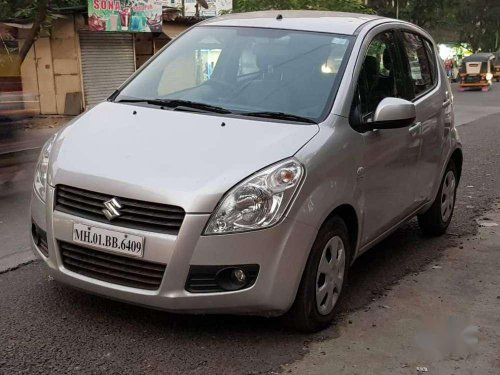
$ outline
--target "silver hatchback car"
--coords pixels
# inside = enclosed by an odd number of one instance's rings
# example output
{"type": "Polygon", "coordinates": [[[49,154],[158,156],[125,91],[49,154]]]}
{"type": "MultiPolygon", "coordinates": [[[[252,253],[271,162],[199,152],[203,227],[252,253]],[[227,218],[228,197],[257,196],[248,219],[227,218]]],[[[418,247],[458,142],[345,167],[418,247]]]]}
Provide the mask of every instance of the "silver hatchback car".
{"type": "Polygon", "coordinates": [[[200,23],[169,44],[107,99],[73,121],[45,144],[36,171],[31,208],[33,248],[56,280],[95,294],[173,312],[250,314],[283,317],[299,330],[318,331],[331,323],[351,265],[357,257],[416,215],[425,235],[442,235],[451,221],[462,164],[461,146],[454,123],[451,91],[431,36],[422,29],[406,22],[372,16],[340,13],[272,11],[225,16],[200,23]]]}

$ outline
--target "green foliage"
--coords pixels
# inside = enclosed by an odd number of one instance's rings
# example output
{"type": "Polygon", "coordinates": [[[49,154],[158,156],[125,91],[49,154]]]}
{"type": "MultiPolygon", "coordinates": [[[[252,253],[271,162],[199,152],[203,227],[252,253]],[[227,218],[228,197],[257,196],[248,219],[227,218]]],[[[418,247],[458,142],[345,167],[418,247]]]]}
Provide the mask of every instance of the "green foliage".
{"type": "Polygon", "coordinates": [[[455,21],[463,41],[470,43],[474,50],[480,49],[485,52],[490,51],[496,51],[500,49],[500,2],[497,0],[459,0],[460,6],[456,8],[455,17],[455,21]]]}
{"type": "Polygon", "coordinates": [[[447,23],[449,17],[454,9],[454,4],[458,0],[369,0],[368,5],[376,10],[377,14],[387,17],[403,19],[425,28],[431,26],[435,27],[447,23]]]}
{"type": "Polygon", "coordinates": [[[278,10],[293,9],[316,10],[328,10],[352,12],[363,13],[375,13],[371,9],[365,6],[358,0],[233,0],[233,12],[244,12],[275,9],[278,10]]]}
{"type": "Polygon", "coordinates": [[[0,0],[0,20],[4,20],[12,18],[16,10],[16,4],[14,1],[10,0],[0,0]]]}
{"type": "MultiPolygon", "coordinates": [[[[32,21],[36,14],[39,2],[43,0],[0,0],[0,20],[23,19],[23,20],[32,21]]],[[[57,18],[57,9],[61,8],[79,6],[88,4],[86,0],[57,0],[49,2],[49,7],[48,18],[57,18]]]]}
{"type": "Polygon", "coordinates": [[[500,0],[369,0],[368,5],[374,9],[381,15],[396,18],[399,12],[399,18],[406,20],[428,29],[435,30],[448,31],[453,34],[462,42],[469,43],[475,51],[479,49],[486,51],[496,50],[500,48],[500,0]]]}
{"type": "Polygon", "coordinates": [[[16,20],[27,22],[31,22],[32,26],[19,51],[16,55],[19,60],[18,67],[22,64],[29,50],[32,46],[34,42],[38,37],[41,29],[50,30],[51,24],[55,19],[63,17],[60,13],[60,9],[65,8],[85,5],[87,0],[0,0],[0,21],[11,20],[16,20]]]}

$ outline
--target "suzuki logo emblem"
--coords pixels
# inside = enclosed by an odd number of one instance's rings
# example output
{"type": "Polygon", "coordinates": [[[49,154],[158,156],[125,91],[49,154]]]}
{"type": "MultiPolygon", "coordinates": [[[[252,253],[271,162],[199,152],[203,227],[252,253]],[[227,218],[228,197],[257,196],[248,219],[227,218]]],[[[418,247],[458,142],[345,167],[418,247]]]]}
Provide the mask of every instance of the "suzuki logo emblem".
{"type": "Polygon", "coordinates": [[[103,203],[105,207],[102,211],[106,218],[111,221],[112,220],[117,218],[122,215],[121,214],[118,210],[122,208],[122,207],[116,198],[114,198],[110,200],[103,203]]]}

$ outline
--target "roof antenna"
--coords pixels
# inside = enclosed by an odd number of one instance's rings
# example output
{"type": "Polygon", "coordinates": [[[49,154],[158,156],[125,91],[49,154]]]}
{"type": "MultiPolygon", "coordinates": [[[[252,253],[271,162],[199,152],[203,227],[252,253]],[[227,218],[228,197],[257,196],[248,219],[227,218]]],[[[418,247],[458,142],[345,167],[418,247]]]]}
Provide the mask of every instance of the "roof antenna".
{"type": "Polygon", "coordinates": [[[283,15],[282,14],[278,14],[276,18],[276,20],[282,20],[283,19],[283,15]]]}

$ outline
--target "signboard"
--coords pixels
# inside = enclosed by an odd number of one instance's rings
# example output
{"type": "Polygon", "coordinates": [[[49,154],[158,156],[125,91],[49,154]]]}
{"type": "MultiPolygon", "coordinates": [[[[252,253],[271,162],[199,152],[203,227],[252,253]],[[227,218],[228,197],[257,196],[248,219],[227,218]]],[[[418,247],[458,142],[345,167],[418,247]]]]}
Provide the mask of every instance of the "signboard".
{"type": "MultiPolygon", "coordinates": [[[[209,7],[206,9],[200,5],[199,10],[199,15],[202,17],[210,17],[219,16],[223,12],[232,11],[233,1],[231,0],[205,0],[209,7]]],[[[184,0],[185,10],[185,16],[195,16],[196,12],[196,0],[184,0]]],[[[181,9],[182,7],[182,0],[166,0],[169,2],[168,6],[175,6],[181,9]]]]}
{"type": "Polygon", "coordinates": [[[114,32],[162,32],[162,0],[88,0],[89,27],[89,31],[105,32],[103,31],[114,32]]]}

